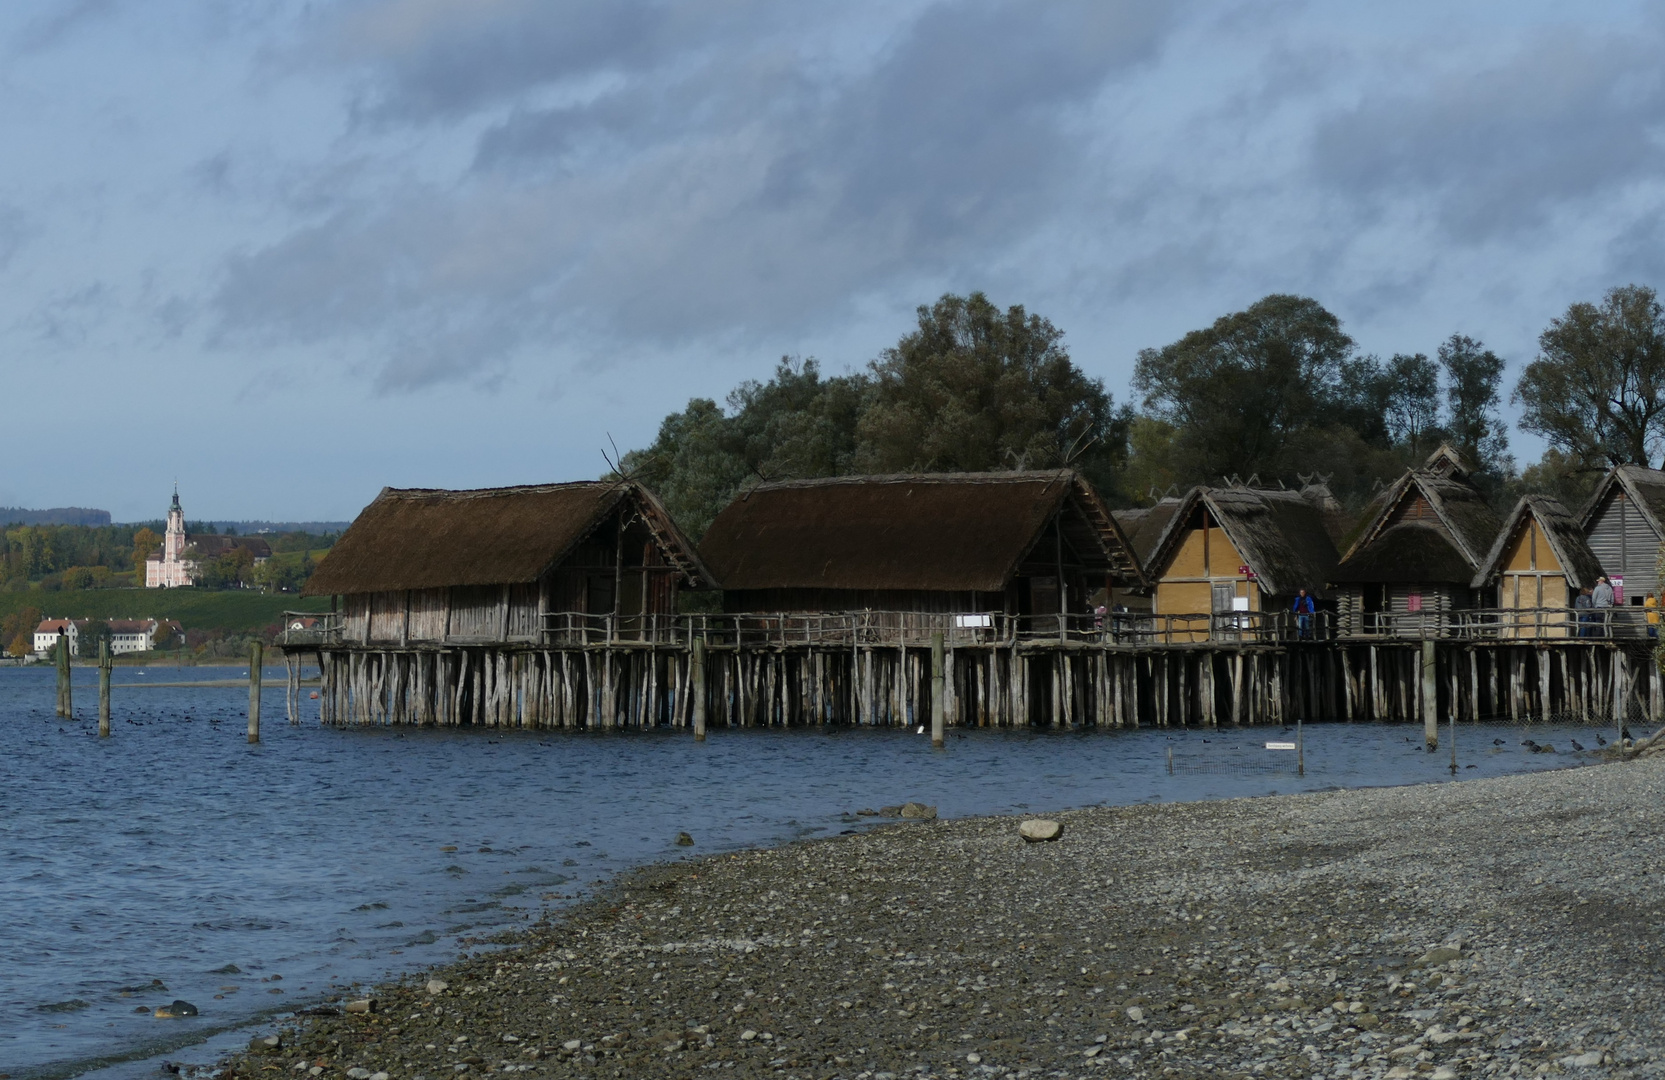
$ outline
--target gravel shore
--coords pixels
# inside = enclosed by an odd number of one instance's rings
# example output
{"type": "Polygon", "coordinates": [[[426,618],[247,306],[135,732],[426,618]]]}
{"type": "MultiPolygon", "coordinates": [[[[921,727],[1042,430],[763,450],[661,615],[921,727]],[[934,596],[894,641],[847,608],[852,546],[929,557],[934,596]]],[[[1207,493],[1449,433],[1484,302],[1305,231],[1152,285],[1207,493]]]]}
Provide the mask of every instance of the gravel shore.
{"type": "Polygon", "coordinates": [[[1065,812],[1061,840],[1030,844],[1019,839],[1017,818],[906,822],[855,835],[650,868],[624,878],[595,900],[521,936],[516,947],[376,991],[376,1013],[308,1018],[275,1049],[253,1050],[225,1064],[227,1078],[302,1076],[436,1080],[496,1071],[551,1077],[842,1078],[1212,1076],[1373,1078],[1544,1075],[1665,1076],[1659,839],[1665,828],[1665,756],[1648,760],[1453,784],[1065,812]]]}

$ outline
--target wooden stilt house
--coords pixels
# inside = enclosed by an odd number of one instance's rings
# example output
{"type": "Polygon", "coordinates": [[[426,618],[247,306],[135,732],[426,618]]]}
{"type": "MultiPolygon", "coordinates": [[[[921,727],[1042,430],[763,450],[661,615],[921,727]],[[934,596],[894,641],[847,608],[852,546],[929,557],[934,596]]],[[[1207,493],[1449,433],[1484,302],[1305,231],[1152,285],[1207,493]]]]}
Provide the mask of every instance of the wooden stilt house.
{"type": "MultiPolygon", "coordinates": [[[[1302,628],[1281,614],[1291,611],[1297,591],[1304,587],[1319,605],[1326,599],[1326,584],[1337,562],[1337,552],[1326,528],[1325,506],[1299,492],[1241,487],[1197,488],[1185,496],[1153,550],[1145,568],[1154,588],[1153,614],[1161,640],[1200,641],[1213,637],[1256,638],[1297,637],[1302,628]]],[[[1317,633],[1316,619],[1307,629],[1317,633]]]]}
{"type": "Polygon", "coordinates": [[[1473,580],[1472,589],[1497,596],[1500,636],[1515,638],[1565,637],[1576,635],[1576,621],[1571,610],[1579,589],[1593,586],[1602,568],[1586,543],[1577,519],[1556,498],[1529,494],[1518,501],[1473,580]]]}
{"type": "Polygon", "coordinates": [[[339,643],[359,646],[542,645],[558,640],[651,640],[676,612],[678,589],[712,584],[695,551],[651,493],[633,483],[600,481],[476,490],[384,489],[342,536],[303,590],[308,595],[332,595],[340,607],[339,643]]]}
{"type": "Polygon", "coordinates": [[[1373,503],[1366,522],[1331,577],[1339,605],[1340,626],[1345,635],[1421,636],[1442,631],[1452,620],[1452,612],[1483,606],[1487,596],[1472,585],[1502,526],[1484,495],[1469,479],[1469,469],[1449,447],[1441,447],[1422,468],[1411,469],[1373,503]]]}
{"type": "Polygon", "coordinates": [[[1058,634],[1062,620],[1078,627],[1093,618],[1088,599],[1103,588],[1143,585],[1139,563],[1121,530],[1089,484],[1073,471],[842,477],[763,484],[737,497],[714,520],[699,546],[703,558],[722,585],[725,611],[732,613],[868,613],[897,622],[896,632],[923,634],[946,627],[1058,634]]]}
{"type": "Polygon", "coordinates": [[[1602,571],[1614,584],[1618,606],[1641,607],[1649,593],[1657,594],[1659,586],[1658,562],[1660,545],[1665,542],[1665,472],[1628,464],[1612,469],[1598,485],[1581,514],[1581,530],[1602,571]]]}

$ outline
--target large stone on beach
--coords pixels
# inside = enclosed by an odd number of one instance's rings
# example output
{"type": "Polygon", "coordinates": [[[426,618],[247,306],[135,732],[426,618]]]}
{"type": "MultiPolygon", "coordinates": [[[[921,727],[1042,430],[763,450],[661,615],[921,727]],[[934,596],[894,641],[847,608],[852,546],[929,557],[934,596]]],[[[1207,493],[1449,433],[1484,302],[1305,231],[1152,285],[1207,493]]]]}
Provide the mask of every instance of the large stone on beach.
{"type": "Polygon", "coordinates": [[[195,1016],[199,1014],[198,1008],[191,1003],[177,998],[172,1004],[156,1008],[152,1014],[157,1018],[182,1018],[195,1016]]]}
{"type": "Polygon", "coordinates": [[[929,820],[937,818],[937,807],[910,801],[901,806],[900,816],[905,819],[915,819],[929,820]]]}
{"type": "Polygon", "coordinates": [[[1443,945],[1427,950],[1415,963],[1421,966],[1433,967],[1439,966],[1461,958],[1462,954],[1460,949],[1450,946],[1443,945]]]}
{"type": "Polygon", "coordinates": [[[1058,821],[1049,819],[1030,819],[1021,823],[1019,829],[1020,836],[1027,842],[1047,842],[1059,839],[1062,832],[1062,826],[1058,821]]]}
{"type": "Polygon", "coordinates": [[[367,1014],[377,1011],[378,1003],[375,998],[366,998],[347,1002],[344,1008],[345,1012],[351,1014],[367,1014]]]}
{"type": "Polygon", "coordinates": [[[437,979],[432,979],[427,983],[426,990],[431,995],[437,995],[445,992],[448,988],[448,983],[443,980],[437,979]]]}

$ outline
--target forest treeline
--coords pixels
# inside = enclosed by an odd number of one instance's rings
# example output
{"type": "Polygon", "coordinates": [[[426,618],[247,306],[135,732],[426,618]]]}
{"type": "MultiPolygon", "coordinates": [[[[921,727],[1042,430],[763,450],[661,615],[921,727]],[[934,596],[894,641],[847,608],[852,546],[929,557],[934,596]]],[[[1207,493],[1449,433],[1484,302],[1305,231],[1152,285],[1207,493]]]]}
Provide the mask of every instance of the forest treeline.
{"type": "Polygon", "coordinates": [[[1353,508],[1447,441],[1478,468],[1477,479],[1502,511],[1526,490],[1552,493],[1575,505],[1612,464],[1657,464],[1665,437],[1665,317],[1653,288],[1633,284],[1611,290],[1600,302],[1575,302],[1541,332],[1538,353],[1507,393],[1521,409],[1521,428],[1542,436],[1550,448],[1539,462],[1518,470],[1502,415],[1505,361],[1482,342],[1457,331],[1425,353],[1376,354],[1363,351],[1334,315],[1313,299],[1277,293],[1136,357],[1130,401],[1120,402],[1070,357],[1059,327],[1019,305],[1001,309],[982,294],[948,295],[917,310],[917,325],[860,371],[828,376],[815,359],[782,358],[768,382],[742,382],[725,401],[697,398],[663,420],[653,444],[624,455],[619,467],[654,489],[684,528],[697,539],[726,502],[745,487],[764,481],[870,473],[1079,468],[1113,506],[1138,505],[1194,485],[1239,479],[1273,487],[1323,476],[1341,502],[1353,508]]]}
{"type": "MultiPolygon", "coordinates": [[[[9,591],[37,588],[49,591],[142,586],[143,564],[150,553],[161,546],[166,524],[160,522],[99,526],[77,525],[10,525],[0,530],[0,580],[9,591]]],[[[204,588],[254,587],[269,591],[300,587],[313,566],[309,553],[321,553],[333,543],[334,535],[289,532],[262,535],[277,557],[256,568],[247,552],[239,548],[204,563],[204,588]],[[280,557],[299,552],[299,559],[280,557]]],[[[209,523],[187,523],[187,534],[213,534],[216,530],[209,523]]]]}

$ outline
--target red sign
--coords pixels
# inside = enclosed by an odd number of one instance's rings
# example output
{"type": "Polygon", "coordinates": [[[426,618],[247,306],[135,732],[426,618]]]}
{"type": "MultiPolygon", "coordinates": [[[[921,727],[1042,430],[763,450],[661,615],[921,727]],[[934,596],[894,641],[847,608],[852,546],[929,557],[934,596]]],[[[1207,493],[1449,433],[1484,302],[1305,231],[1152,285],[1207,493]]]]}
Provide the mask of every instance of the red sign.
{"type": "Polygon", "coordinates": [[[1244,564],[1239,566],[1239,572],[1240,576],[1251,578],[1256,576],[1252,568],[1246,564],[1244,564]]]}

